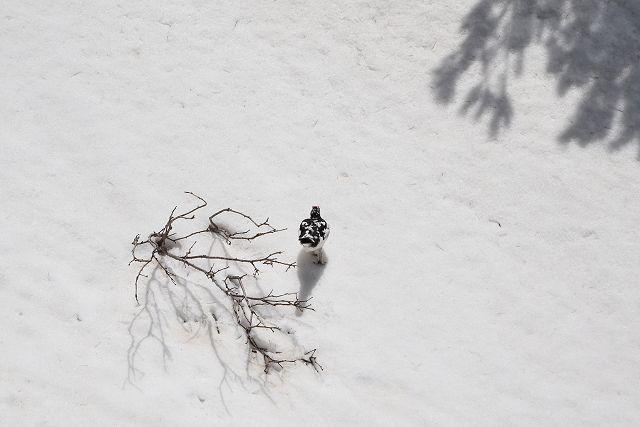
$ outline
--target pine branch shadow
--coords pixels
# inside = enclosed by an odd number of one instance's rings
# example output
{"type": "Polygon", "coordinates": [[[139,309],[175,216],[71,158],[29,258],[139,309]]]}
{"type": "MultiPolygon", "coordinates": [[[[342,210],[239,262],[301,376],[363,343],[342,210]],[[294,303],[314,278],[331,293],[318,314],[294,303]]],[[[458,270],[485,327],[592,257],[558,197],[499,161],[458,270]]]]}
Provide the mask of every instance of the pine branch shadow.
{"type": "Polygon", "coordinates": [[[634,142],[640,144],[640,3],[633,0],[480,0],[464,18],[460,30],[464,37],[457,49],[445,57],[432,74],[432,86],[435,98],[441,105],[456,102],[456,92],[467,77],[475,81],[460,103],[459,114],[488,122],[488,134],[494,137],[511,124],[515,113],[512,96],[509,92],[509,79],[524,74],[527,50],[535,45],[542,46],[546,53],[547,71],[557,82],[556,91],[558,97],[563,97],[572,90],[579,90],[581,97],[568,124],[558,137],[560,143],[574,142],[583,147],[598,142],[605,142],[612,151],[634,142]]]}

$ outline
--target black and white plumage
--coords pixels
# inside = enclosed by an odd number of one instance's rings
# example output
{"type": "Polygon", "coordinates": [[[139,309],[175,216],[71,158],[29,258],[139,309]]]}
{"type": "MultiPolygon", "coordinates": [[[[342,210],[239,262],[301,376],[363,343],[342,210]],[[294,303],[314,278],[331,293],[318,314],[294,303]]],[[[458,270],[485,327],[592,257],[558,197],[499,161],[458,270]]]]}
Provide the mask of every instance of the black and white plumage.
{"type": "Polygon", "coordinates": [[[320,215],[320,210],[318,206],[313,206],[310,213],[310,217],[302,221],[300,225],[299,237],[299,241],[302,246],[304,251],[309,252],[316,256],[319,263],[324,264],[325,260],[323,254],[322,248],[328,237],[330,232],[329,226],[325,220],[320,215]]]}

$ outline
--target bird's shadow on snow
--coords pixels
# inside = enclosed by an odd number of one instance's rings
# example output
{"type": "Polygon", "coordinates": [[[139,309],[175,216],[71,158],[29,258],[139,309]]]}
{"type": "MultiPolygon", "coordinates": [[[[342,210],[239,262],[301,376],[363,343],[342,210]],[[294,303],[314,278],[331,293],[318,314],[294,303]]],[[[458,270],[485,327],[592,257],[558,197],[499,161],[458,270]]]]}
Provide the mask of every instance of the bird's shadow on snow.
{"type": "MultiPolygon", "coordinates": [[[[298,255],[296,263],[296,268],[298,277],[300,284],[300,289],[298,295],[298,300],[307,300],[311,299],[313,290],[317,285],[326,267],[326,254],[324,254],[325,264],[319,264],[315,263],[316,259],[314,255],[301,250],[298,255]]],[[[295,315],[300,316],[305,312],[301,310],[297,310],[295,315]]]]}
{"type": "Polygon", "coordinates": [[[582,147],[598,141],[607,143],[612,151],[634,142],[640,146],[640,3],[634,0],[605,1],[601,0],[479,0],[463,18],[460,30],[462,41],[454,51],[445,56],[433,71],[431,87],[438,102],[445,104],[454,103],[458,87],[470,80],[471,87],[459,102],[459,113],[480,120],[487,116],[489,135],[493,137],[510,124],[515,113],[509,81],[524,74],[528,49],[539,45],[545,54],[547,75],[556,80],[556,96],[560,97],[577,90],[580,96],[570,120],[558,136],[560,143],[576,142],[582,147]]]}

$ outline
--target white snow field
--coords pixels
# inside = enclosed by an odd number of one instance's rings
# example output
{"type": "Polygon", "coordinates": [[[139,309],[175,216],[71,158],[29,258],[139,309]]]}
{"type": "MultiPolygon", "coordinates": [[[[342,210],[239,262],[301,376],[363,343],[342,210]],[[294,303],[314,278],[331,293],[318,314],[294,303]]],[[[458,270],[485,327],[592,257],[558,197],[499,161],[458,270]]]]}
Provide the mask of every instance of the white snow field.
{"type": "Polygon", "coordinates": [[[640,7],[636,0],[542,0],[254,1],[68,1],[2,0],[0,12],[0,426],[631,426],[640,424],[640,164],[638,160],[640,111],[640,7]],[[231,320],[220,320],[220,335],[201,319],[200,307],[218,306],[206,279],[176,267],[180,285],[173,285],[158,272],[140,283],[141,305],[135,304],[133,283],[139,266],[129,264],[132,238],[160,230],[174,205],[184,212],[197,204],[184,190],[208,200],[207,213],[193,222],[201,227],[213,211],[230,207],[288,230],[233,250],[255,254],[284,249],[280,259],[299,262],[298,269],[264,268],[258,283],[262,289],[308,295],[315,310],[301,314],[285,307],[272,319],[290,333],[289,351],[316,350],[322,372],[300,363],[263,374],[260,359],[248,354],[244,339],[231,320]],[[324,268],[298,253],[297,227],[316,203],[331,226],[324,268]]]}

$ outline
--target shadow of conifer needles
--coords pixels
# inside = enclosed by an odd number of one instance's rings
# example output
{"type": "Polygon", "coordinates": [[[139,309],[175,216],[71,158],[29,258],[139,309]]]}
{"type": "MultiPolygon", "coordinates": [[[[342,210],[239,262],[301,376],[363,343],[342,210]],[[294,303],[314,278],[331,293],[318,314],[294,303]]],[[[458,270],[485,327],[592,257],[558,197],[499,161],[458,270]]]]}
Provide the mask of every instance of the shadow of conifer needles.
{"type": "Polygon", "coordinates": [[[575,142],[582,146],[597,142],[606,142],[613,151],[640,140],[640,2],[636,0],[480,0],[465,17],[460,30],[466,36],[454,52],[445,57],[433,73],[433,90],[438,101],[445,104],[452,103],[460,80],[475,64],[479,65],[479,79],[461,102],[460,113],[478,120],[487,117],[490,135],[495,136],[505,127],[510,125],[514,112],[509,91],[509,78],[524,73],[524,61],[527,48],[537,44],[544,47],[547,57],[546,71],[557,81],[557,95],[564,96],[570,89],[580,89],[581,97],[570,121],[557,139],[563,143],[575,142]]]}

